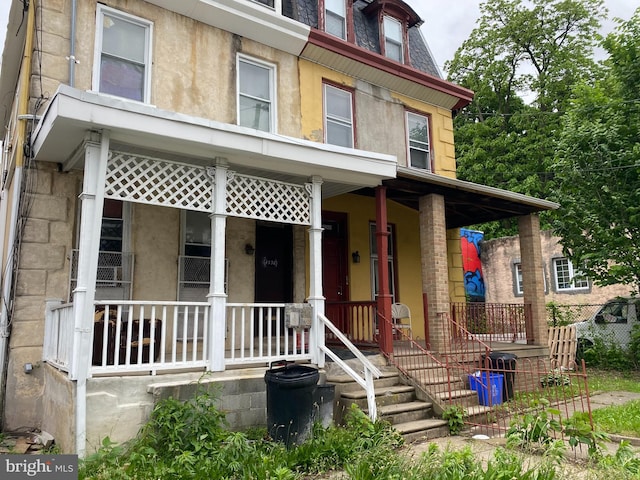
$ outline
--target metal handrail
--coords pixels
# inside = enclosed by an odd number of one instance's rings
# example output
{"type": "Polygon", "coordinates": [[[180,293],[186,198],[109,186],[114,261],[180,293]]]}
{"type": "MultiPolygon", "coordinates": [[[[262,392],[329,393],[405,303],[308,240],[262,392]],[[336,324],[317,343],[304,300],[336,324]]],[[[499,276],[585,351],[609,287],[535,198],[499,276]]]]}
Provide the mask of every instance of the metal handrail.
{"type": "Polygon", "coordinates": [[[366,391],[369,416],[372,421],[375,421],[377,417],[377,407],[375,401],[374,377],[378,378],[382,375],[381,371],[366,358],[332,322],[323,314],[319,314],[319,321],[334,334],[350,351],[361,363],[364,369],[364,379],[332,351],[324,345],[319,348],[328,356],[362,387],[366,391]]]}

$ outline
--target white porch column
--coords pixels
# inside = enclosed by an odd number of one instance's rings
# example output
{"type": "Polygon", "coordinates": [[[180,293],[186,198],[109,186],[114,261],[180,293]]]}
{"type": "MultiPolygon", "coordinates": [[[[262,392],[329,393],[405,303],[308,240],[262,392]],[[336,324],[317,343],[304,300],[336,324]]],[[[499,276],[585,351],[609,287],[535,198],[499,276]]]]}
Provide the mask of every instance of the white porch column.
{"type": "Polygon", "coordinates": [[[94,307],[96,280],[106,172],[109,147],[109,132],[91,132],[85,143],[83,189],[80,195],[81,205],[77,284],[73,293],[74,315],[74,335],[70,377],[76,381],[76,401],[75,410],[76,450],[79,456],[84,456],[86,445],[86,381],[89,375],[94,315],[94,307]]]}
{"type": "Polygon", "coordinates": [[[309,228],[310,262],[309,266],[310,270],[310,279],[308,303],[312,306],[313,313],[312,318],[312,326],[310,332],[309,345],[313,363],[317,364],[320,368],[324,367],[325,361],[325,354],[321,349],[325,344],[325,330],[319,320],[319,315],[325,313],[325,297],[323,296],[322,277],[322,219],[321,212],[322,204],[321,191],[322,179],[314,175],[311,179],[311,227],[309,228]]]}
{"type": "Polygon", "coordinates": [[[226,204],[226,198],[228,167],[225,159],[217,158],[215,167],[207,170],[214,180],[213,193],[213,213],[211,217],[211,237],[210,290],[207,297],[210,305],[209,332],[208,344],[209,348],[209,363],[208,370],[213,371],[225,371],[226,306],[226,295],[224,287],[225,269],[226,204]]]}

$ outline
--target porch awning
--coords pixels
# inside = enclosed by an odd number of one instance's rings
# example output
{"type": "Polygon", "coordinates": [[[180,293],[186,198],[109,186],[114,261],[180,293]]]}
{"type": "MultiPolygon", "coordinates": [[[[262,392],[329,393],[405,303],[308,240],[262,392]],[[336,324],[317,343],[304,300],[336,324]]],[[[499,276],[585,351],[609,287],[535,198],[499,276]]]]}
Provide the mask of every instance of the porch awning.
{"type": "MultiPolygon", "coordinates": [[[[553,210],[559,208],[559,204],[549,201],[505,190],[451,178],[411,168],[398,166],[397,177],[383,182],[387,187],[387,199],[392,200],[416,210],[419,208],[419,198],[424,195],[433,194],[443,195],[445,204],[447,228],[457,228],[520,216],[547,210],[553,210]]],[[[367,195],[374,195],[374,190],[366,189],[358,192],[367,195]]]]}
{"type": "Polygon", "coordinates": [[[88,92],[61,85],[49,105],[33,134],[33,152],[37,160],[60,163],[68,170],[74,161],[83,161],[76,153],[89,131],[109,130],[111,144],[127,146],[129,151],[158,156],[168,160],[204,166],[211,165],[216,157],[226,157],[231,169],[244,173],[258,175],[277,180],[302,183],[315,175],[323,178],[323,197],[349,192],[359,188],[379,186],[383,180],[395,177],[397,165],[395,156],[367,151],[351,149],[294,138],[165,110],[153,106],[93,92],[88,92]]]}

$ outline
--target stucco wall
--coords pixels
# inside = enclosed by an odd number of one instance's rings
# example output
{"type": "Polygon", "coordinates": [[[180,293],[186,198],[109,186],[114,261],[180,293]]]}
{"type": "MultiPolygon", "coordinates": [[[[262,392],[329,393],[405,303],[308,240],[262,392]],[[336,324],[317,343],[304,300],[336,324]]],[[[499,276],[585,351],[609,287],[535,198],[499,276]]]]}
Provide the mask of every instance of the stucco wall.
{"type": "MultiPolygon", "coordinates": [[[[132,0],[108,0],[100,3],[153,22],[151,89],[151,103],[159,108],[229,123],[236,123],[236,97],[228,93],[236,91],[236,53],[242,53],[277,65],[277,114],[278,132],[285,135],[300,136],[300,118],[298,69],[296,57],[146,3],[132,0]]],[[[41,94],[52,95],[60,83],[69,84],[68,64],[71,8],[71,0],[50,0],[41,5],[43,18],[42,69],[34,62],[35,74],[42,72],[42,92],[39,81],[33,83],[32,95],[37,97],[41,94]]],[[[75,88],[91,91],[96,23],[96,1],[78,2],[77,19],[77,38],[83,40],[76,42],[75,88]]]]}
{"type": "Polygon", "coordinates": [[[324,142],[323,121],[323,80],[343,87],[354,90],[356,148],[395,155],[400,166],[407,166],[407,139],[405,111],[409,109],[424,113],[430,117],[431,138],[435,173],[455,178],[455,158],[452,117],[450,111],[401,95],[391,91],[345,75],[308,61],[300,60],[302,127],[302,137],[319,142],[324,142]]]}
{"type": "MultiPolygon", "coordinates": [[[[481,252],[482,267],[486,291],[486,303],[523,303],[523,295],[516,295],[515,290],[514,264],[521,261],[519,237],[515,236],[482,241],[481,252]]],[[[553,258],[564,258],[559,238],[552,235],[550,231],[542,231],[541,238],[544,276],[546,281],[545,302],[555,302],[561,304],[597,304],[602,303],[614,297],[628,295],[631,288],[621,285],[616,285],[601,287],[591,284],[591,288],[586,291],[566,292],[556,292],[554,286],[553,258]]]]}
{"type": "Polygon", "coordinates": [[[62,451],[71,453],[76,451],[75,437],[75,401],[76,383],[69,380],[67,374],[45,364],[43,369],[45,386],[43,398],[42,402],[43,406],[42,430],[54,435],[55,443],[62,451]]]}

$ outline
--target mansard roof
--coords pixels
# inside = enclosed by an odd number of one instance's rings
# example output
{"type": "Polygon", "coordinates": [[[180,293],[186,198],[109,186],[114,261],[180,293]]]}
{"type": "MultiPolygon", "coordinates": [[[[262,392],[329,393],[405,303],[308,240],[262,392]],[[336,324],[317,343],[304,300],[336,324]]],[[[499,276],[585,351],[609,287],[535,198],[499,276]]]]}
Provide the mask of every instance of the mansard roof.
{"type": "MultiPolygon", "coordinates": [[[[409,5],[400,0],[353,0],[352,12],[353,24],[356,45],[377,54],[381,54],[380,46],[378,13],[381,11],[406,23],[407,27],[409,55],[409,65],[420,71],[442,79],[441,74],[424,38],[420,30],[423,21],[409,5]]],[[[318,6],[318,0],[284,0],[283,5],[283,14],[312,28],[319,29],[318,6]]]]}

